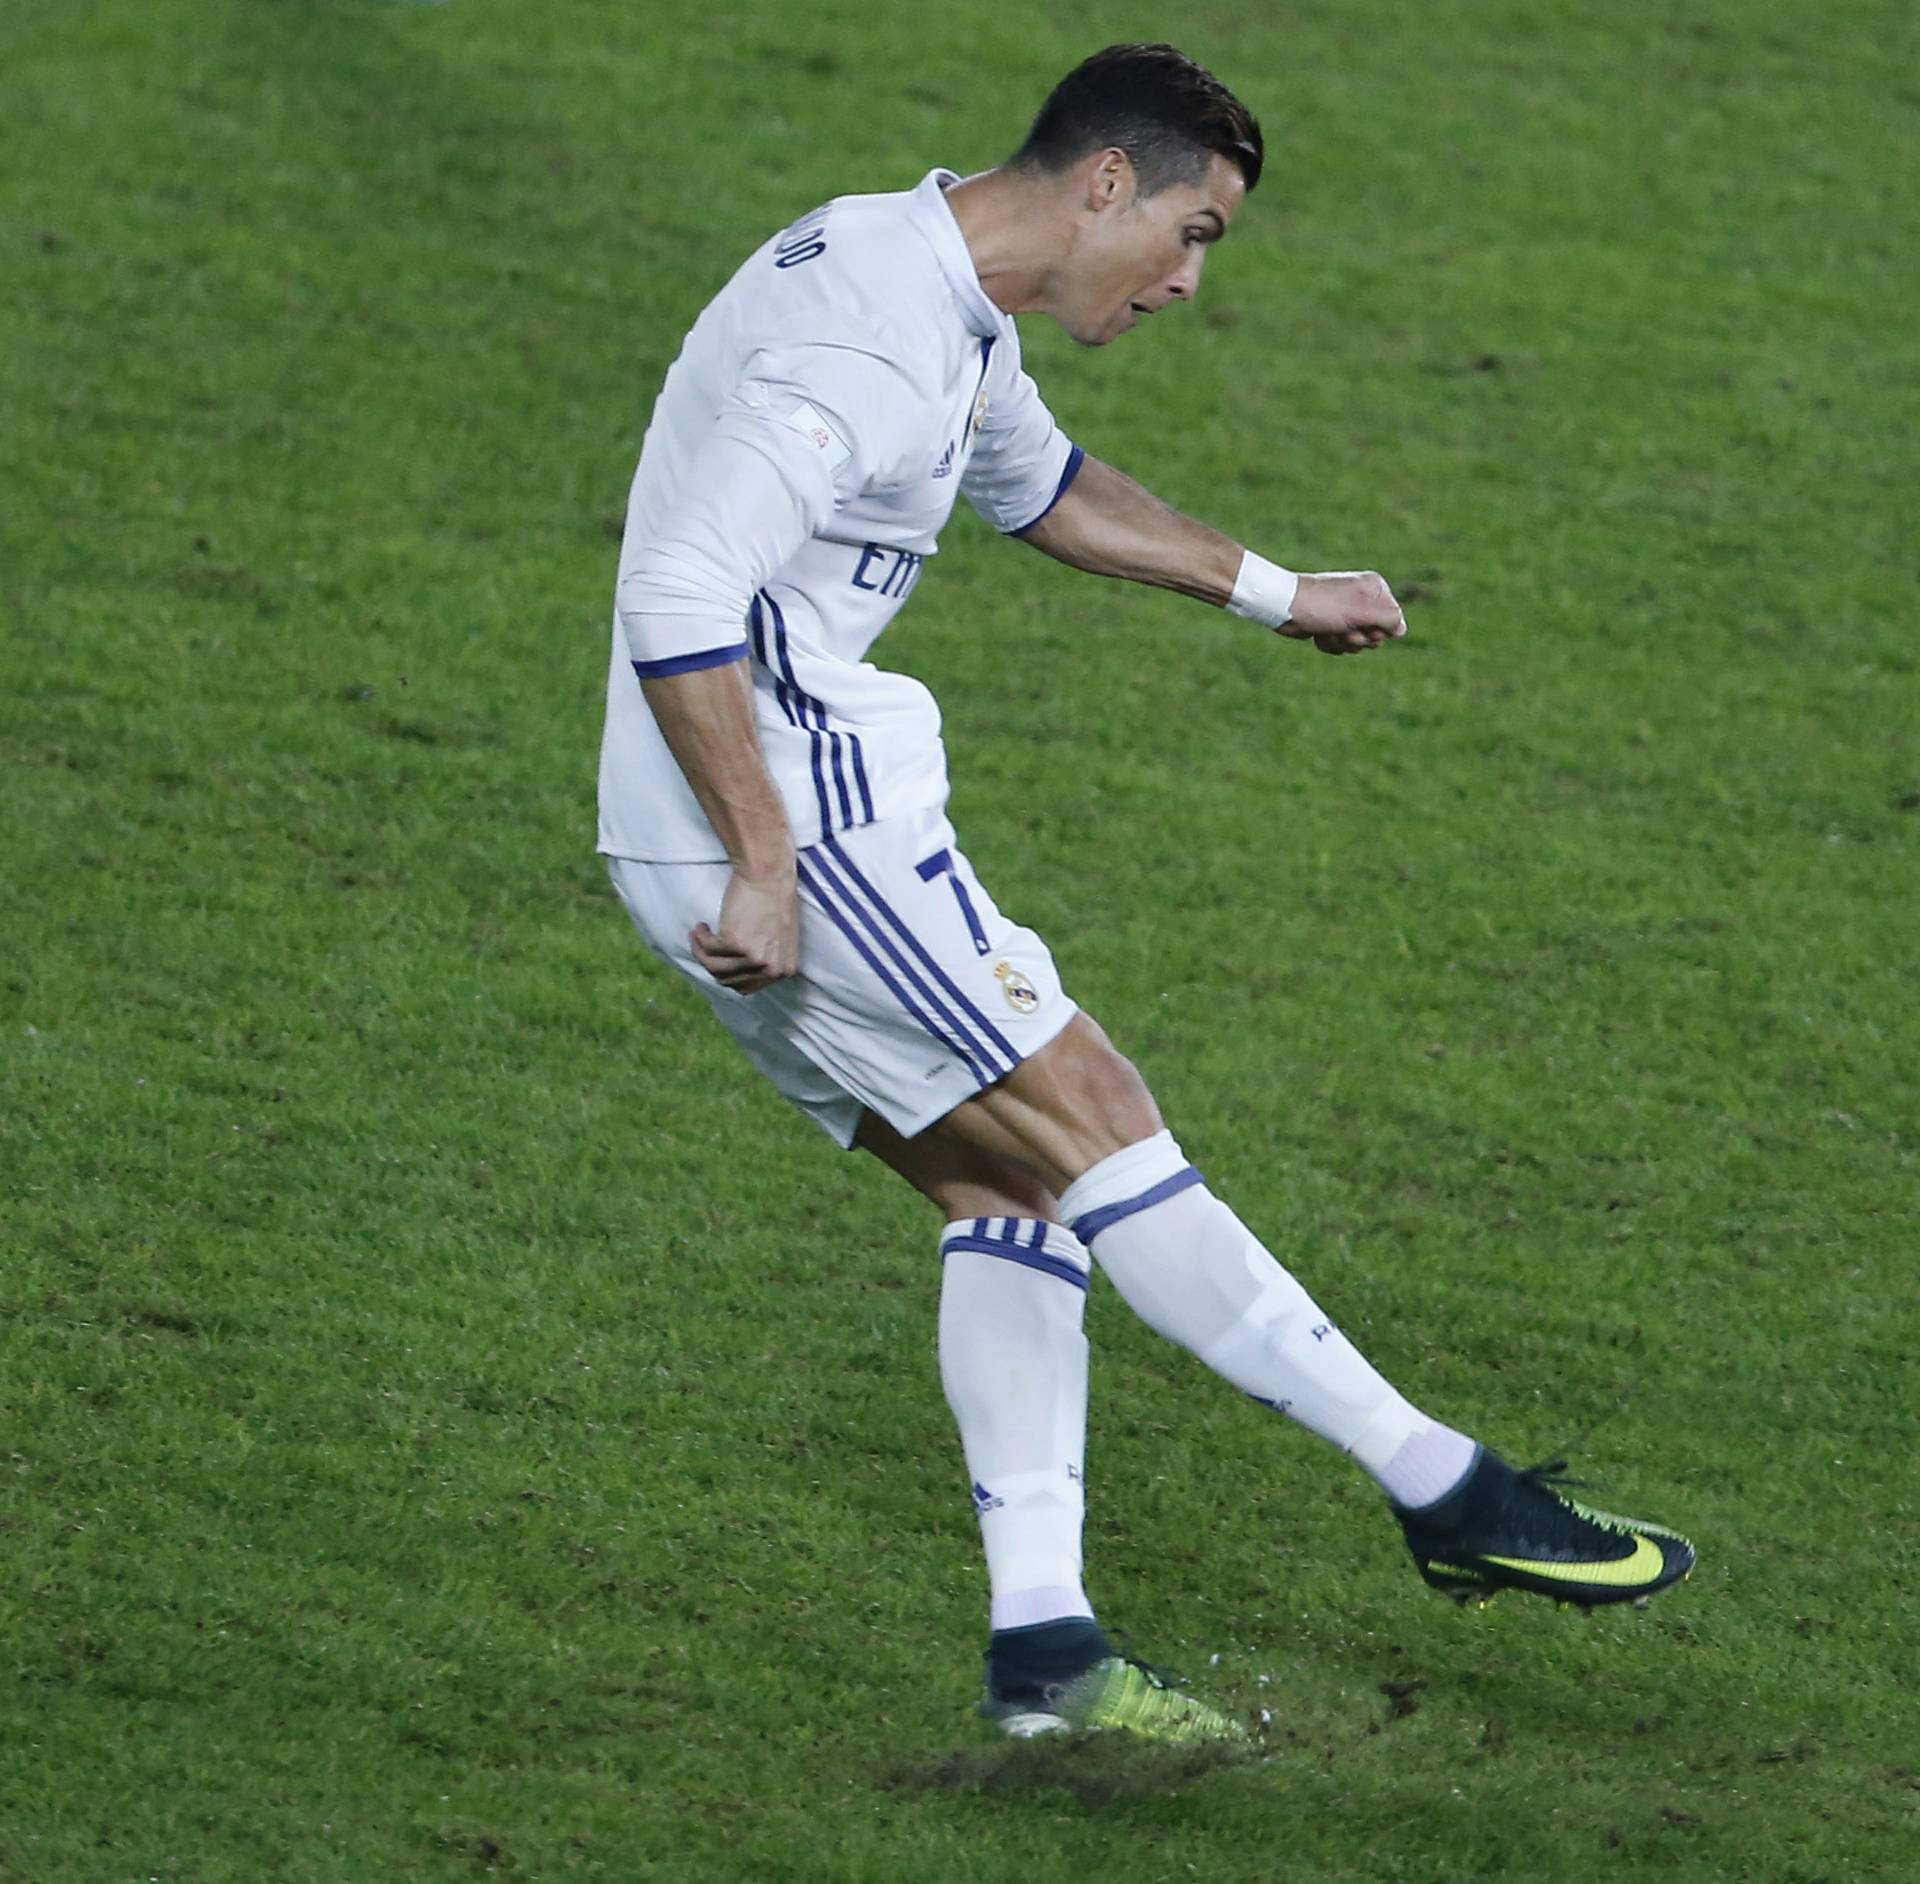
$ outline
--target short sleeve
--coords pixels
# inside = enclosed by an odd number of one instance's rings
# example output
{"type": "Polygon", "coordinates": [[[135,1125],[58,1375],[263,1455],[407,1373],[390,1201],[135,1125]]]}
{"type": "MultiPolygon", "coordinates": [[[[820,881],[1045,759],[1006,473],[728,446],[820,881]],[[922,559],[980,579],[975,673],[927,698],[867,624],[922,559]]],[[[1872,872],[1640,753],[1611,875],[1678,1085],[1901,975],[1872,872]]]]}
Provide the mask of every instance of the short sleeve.
{"type": "Polygon", "coordinates": [[[1003,381],[989,386],[989,401],[962,484],[962,492],[985,520],[1004,533],[1022,534],[1041,520],[1071,485],[1085,454],[1067,439],[1043,401],[1031,376],[1018,368],[1003,381]]]}
{"type": "Polygon", "coordinates": [[[841,508],[866,488],[895,476],[924,432],[924,404],[903,372],[879,354],[842,345],[762,350],[724,403],[686,469],[675,504],[653,529],[625,541],[615,603],[634,666],[643,679],[683,673],[745,656],[742,623],[754,591],[841,508]]]}
{"type": "Polygon", "coordinates": [[[762,348],[752,355],[728,408],[798,432],[811,447],[832,482],[833,509],[850,502],[869,488],[893,481],[904,464],[918,457],[930,428],[928,395],[900,360],[877,348],[839,342],[762,348]]]}

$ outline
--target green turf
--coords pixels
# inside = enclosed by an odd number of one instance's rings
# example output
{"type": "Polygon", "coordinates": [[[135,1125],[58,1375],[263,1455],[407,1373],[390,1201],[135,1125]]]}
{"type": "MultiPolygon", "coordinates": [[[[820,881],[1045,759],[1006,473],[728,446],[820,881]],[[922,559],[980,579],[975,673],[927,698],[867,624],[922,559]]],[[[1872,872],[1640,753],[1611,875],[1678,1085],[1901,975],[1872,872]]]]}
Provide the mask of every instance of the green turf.
{"type": "Polygon", "coordinates": [[[1908,1875],[1920,1828],[1915,1489],[1917,590],[1920,36],[1898,4],[1193,6],[759,7],[14,0],[0,15],[0,1243],[0,1877],[28,1880],[1080,1880],[1833,1879],[1908,1875]],[[995,1744],[969,1719],[985,1591],[935,1358],[932,1213],[786,1111],[632,939],[592,855],[591,790],[617,516],[652,390],[692,316],[751,244],[824,196],[992,162],[1057,73],[1107,39],[1171,32],[1261,112],[1271,169],[1189,311],[1096,355],[1035,324],[1027,358],[1076,438],[1285,562],[1382,567],[1410,599],[1406,646],[1334,663],[1178,601],[1077,578],[961,519],[882,654],[933,683],[947,711],[960,832],[1002,905],[1050,937],[1072,989],[1137,1060],[1208,1176],[1415,1397],[1527,1459],[1571,1441],[1613,1501],[1689,1528],[1702,1570],[1646,1614],[1460,1613],[1420,1589],[1364,1481],[1096,1298],[1089,1577],[1106,1611],[1228,1706],[1273,1717],[1257,1761],[995,1744]]]}

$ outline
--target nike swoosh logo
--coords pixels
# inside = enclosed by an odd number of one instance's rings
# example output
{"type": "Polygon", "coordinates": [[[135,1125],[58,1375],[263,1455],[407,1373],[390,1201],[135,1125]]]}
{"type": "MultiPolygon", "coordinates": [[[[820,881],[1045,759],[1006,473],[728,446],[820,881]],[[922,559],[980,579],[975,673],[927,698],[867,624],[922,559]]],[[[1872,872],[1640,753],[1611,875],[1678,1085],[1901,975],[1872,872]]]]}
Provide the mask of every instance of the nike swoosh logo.
{"type": "Polygon", "coordinates": [[[1483,1562],[1549,1580],[1612,1587],[1625,1587],[1647,1581],[1660,1573],[1665,1563],[1664,1553],[1654,1540],[1644,1535],[1635,1534],[1635,1550],[1628,1557],[1597,1563],[1579,1564],[1487,1556],[1483,1562]]]}

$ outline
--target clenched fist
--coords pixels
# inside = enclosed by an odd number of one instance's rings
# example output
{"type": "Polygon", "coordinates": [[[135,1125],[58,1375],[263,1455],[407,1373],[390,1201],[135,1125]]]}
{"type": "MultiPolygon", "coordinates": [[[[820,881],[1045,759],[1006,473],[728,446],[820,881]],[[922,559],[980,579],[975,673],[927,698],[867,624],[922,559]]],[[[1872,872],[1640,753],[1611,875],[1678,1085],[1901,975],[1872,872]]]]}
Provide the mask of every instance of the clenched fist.
{"type": "Polygon", "coordinates": [[[1324,653],[1338,655],[1367,651],[1406,634],[1405,618],[1386,581],[1375,571],[1302,573],[1292,606],[1292,619],[1276,632],[1292,638],[1309,639],[1324,653]]]}
{"type": "Polygon", "coordinates": [[[704,922],[690,932],[689,941],[694,958],[722,985],[748,996],[797,972],[800,908],[792,870],[751,878],[736,867],[724,896],[717,930],[704,922]]]}

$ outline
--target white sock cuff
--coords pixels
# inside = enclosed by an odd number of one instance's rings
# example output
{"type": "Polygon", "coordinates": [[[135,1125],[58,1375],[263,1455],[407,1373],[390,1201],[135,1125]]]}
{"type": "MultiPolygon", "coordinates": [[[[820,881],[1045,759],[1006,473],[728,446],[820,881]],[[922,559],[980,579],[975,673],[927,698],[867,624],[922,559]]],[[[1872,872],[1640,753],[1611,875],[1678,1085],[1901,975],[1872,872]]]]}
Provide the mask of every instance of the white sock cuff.
{"type": "Polygon", "coordinates": [[[1113,1154],[1083,1173],[1059,1198],[1061,1215],[1082,1243],[1088,1243],[1113,1222],[1160,1199],[1156,1194],[1201,1181],[1170,1131],[1164,1131],[1113,1154]]]}
{"type": "Polygon", "coordinates": [[[1394,1503],[1411,1510],[1433,1504],[1455,1490],[1476,1463],[1481,1449],[1471,1438],[1435,1422],[1428,1422],[1406,1439],[1385,1466],[1370,1471],[1394,1503]]]}
{"type": "Polygon", "coordinates": [[[1071,1583],[1061,1583],[994,1594],[991,1600],[990,1627],[994,1632],[1032,1627],[1051,1622],[1073,1619],[1093,1620],[1094,1613],[1081,1584],[1076,1580],[1071,1583]]]}
{"type": "Polygon", "coordinates": [[[1064,1226],[1033,1218],[982,1217],[949,1222],[940,1236],[941,1258],[968,1251],[1013,1262],[1086,1288],[1092,1258],[1077,1238],[1064,1226]]]}

